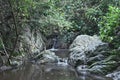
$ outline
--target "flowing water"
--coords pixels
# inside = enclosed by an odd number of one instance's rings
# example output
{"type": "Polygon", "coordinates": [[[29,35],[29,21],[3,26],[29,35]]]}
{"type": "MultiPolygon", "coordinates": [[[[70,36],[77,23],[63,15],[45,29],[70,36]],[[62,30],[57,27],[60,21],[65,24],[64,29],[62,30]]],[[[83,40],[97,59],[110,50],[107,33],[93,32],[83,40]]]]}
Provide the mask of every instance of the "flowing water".
{"type": "Polygon", "coordinates": [[[57,38],[53,38],[53,45],[51,49],[52,50],[54,50],[57,43],[57,38]]]}

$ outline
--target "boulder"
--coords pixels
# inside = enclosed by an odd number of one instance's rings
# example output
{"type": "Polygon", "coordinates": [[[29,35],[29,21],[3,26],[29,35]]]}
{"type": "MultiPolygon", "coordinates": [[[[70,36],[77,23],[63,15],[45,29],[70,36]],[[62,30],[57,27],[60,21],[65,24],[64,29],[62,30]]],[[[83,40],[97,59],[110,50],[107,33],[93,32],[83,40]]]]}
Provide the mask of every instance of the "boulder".
{"type": "Polygon", "coordinates": [[[106,77],[110,77],[114,80],[120,80],[120,66],[118,66],[117,69],[112,72],[107,74],[106,77]]]}
{"type": "Polygon", "coordinates": [[[113,78],[113,80],[120,80],[120,71],[116,71],[116,72],[111,73],[105,76],[113,78]]]}
{"type": "Polygon", "coordinates": [[[94,63],[90,66],[90,70],[95,73],[103,74],[104,75],[110,72],[118,66],[116,65],[118,65],[116,61],[104,61],[106,62],[102,61],[99,61],[94,63]]]}
{"type": "MultiPolygon", "coordinates": [[[[98,38],[100,37],[95,36],[83,35],[79,35],[73,42],[70,47],[69,49],[70,51],[68,62],[68,63],[76,68],[79,66],[86,65],[87,65],[88,70],[94,73],[105,75],[109,73],[119,66],[119,65],[118,61],[120,60],[118,55],[119,51],[120,50],[112,50],[110,49],[108,44],[103,42],[98,38]]],[[[84,69],[83,66],[82,68],[84,69]]],[[[79,70],[78,71],[79,73],[79,70]]]]}
{"type": "Polygon", "coordinates": [[[53,63],[58,61],[59,57],[55,55],[55,53],[49,50],[44,50],[46,51],[42,51],[41,53],[34,57],[34,61],[35,60],[39,63],[53,63]]]}
{"type": "Polygon", "coordinates": [[[80,35],[76,37],[76,38],[70,46],[69,51],[70,49],[69,62],[70,64],[75,65],[77,61],[80,61],[79,63],[80,65],[80,62],[83,63],[84,63],[85,59],[86,61],[87,59],[90,55],[94,55],[92,53],[96,50],[98,46],[106,44],[102,42],[99,38],[100,37],[94,36],[84,35],[80,35]]]}

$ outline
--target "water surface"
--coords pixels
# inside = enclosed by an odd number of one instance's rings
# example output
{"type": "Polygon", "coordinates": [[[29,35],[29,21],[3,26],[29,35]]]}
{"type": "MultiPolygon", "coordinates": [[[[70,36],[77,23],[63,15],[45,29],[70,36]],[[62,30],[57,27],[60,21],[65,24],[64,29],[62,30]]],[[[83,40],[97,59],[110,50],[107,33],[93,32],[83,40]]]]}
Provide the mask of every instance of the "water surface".
{"type": "Polygon", "coordinates": [[[9,70],[1,72],[0,73],[0,80],[76,80],[75,73],[73,69],[69,66],[66,66],[54,64],[49,64],[51,63],[43,65],[39,64],[25,63],[27,64],[25,64],[17,69],[9,70]]]}

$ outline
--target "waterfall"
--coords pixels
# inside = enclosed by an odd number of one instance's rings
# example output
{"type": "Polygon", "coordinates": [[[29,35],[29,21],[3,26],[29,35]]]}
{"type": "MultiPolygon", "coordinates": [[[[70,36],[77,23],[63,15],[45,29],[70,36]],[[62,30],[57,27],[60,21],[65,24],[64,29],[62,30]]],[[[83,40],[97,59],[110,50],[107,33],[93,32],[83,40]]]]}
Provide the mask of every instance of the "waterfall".
{"type": "Polygon", "coordinates": [[[53,38],[53,44],[52,49],[56,49],[55,48],[57,42],[57,39],[55,38],[53,38]]]}
{"type": "Polygon", "coordinates": [[[57,43],[57,39],[55,38],[53,38],[53,45],[51,49],[49,50],[53,51],[57,51],[59,49],[55,49],[55,47],[57,43]]]}
{"type": "MultiPolygon", "coordinates": [[[[57,60],[57,65],[62,66],[67,66],[68,64],[68,59],[66,58],[62,58],[58,57],[57,60]]],[[[56,49],[57,39],[58,38],[53,38],[53,45],[51,49],[48,50],[55,52],[56,52],[62,49],[56,49]]]]}

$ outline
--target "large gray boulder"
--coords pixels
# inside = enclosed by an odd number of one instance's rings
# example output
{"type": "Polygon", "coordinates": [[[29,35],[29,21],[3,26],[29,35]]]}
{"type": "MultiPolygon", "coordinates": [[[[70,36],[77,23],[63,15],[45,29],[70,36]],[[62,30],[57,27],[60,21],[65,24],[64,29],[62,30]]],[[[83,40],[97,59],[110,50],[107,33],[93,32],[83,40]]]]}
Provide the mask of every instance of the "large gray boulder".
{"type": "MultiPolygon", "coordinates": [[[[119,63],[117,61],[119,60],[119,56],[112,53],[115,53],[114,49],[113,51],[111,50],[110,49],[108,44],[103,42],[99,39],[100,38],[96,36],[82,35],[78,35],[80,36],[76,36],[78,37],[74,40],[69,49],[70,51],[68,62],[71,65],[75,67],[82,66],[88,65],[87,66],[87,68],[94,73],[103,74],[105,75],[112,71],[119,66],[119,63]]],[[[117,51],[118,53],[120,52],[118,51],[117,51]]]]}
{"type": "Polygon", "coordinates": [[[76,38],[70,46],[69,51],[70,49],[69,62],[70,64],[75,65],[77,61],[79,61],[83,64],[84,62],[87,58],[87,56],[91,55],[87,53],[91,53],[94,52],[97,48],[98,46],[106,44],[102,42],[99,38],[100,37],[94,36],[84,35],[80,35],[76,37],[76,38]]]}

